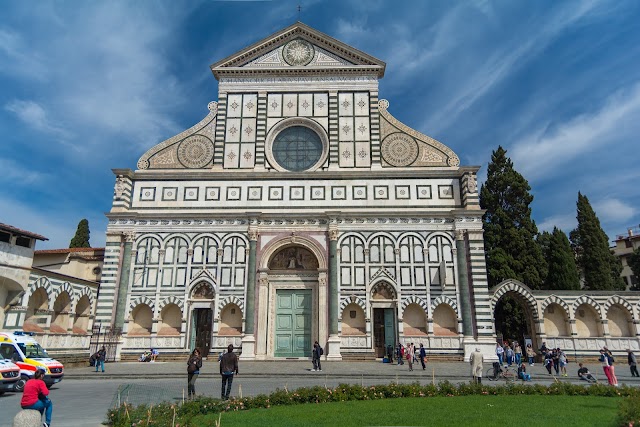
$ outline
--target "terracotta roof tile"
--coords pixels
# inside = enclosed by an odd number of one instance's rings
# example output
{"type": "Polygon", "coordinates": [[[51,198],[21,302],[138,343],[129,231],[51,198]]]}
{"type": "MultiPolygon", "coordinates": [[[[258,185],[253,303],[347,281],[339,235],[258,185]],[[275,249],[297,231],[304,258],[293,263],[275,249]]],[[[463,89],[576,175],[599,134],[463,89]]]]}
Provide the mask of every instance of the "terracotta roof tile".
{"type": "Polygon", "coordinates": [[[0,230],[6,231],[11,233],[24,235],[25,236],[34,238],[42,241],[46,241],[49,240],[49,239],[41,235],[24,230],[2,223],[0,223],[0,230]]]}
{"type": "Polygon", "coordinates": [[[105,248],[101,247],[102,248],[63,248],[57,249],[41,250],[37,250],[34,252],[36,255],[43,254],[61,254],[65,253],[86,252],[97,252],[102,251],[103,253],[105,248]]]}

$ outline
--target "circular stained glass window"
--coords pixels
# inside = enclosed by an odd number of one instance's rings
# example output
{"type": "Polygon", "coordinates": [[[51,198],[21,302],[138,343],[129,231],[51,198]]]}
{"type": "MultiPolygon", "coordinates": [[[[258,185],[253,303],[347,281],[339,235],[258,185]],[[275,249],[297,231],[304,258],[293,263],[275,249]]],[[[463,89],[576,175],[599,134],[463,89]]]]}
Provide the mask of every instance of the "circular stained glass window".
{"type": "Polygon", "coordinates": [[[319,136],[312,130],[303,126],[292,126],[284,130],[277,135],[273,143],[272,148],[273,157],[281,167],[290,171],[303,171],[308,169],[315,165],[320,159],[323,153],[323,145],[319,136]]]}

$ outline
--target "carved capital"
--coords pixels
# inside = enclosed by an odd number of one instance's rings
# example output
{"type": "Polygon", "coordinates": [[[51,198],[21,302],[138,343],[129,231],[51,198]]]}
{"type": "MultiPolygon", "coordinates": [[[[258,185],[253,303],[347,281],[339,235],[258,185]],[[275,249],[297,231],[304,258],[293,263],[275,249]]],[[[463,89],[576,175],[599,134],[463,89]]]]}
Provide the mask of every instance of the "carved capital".
{"type": "Polygon", "coordinates": [[[161,249],[158,251],[159,257],[163,257],[165,255],[166,251],[165,249],[161,249]]]}
{"type": "Polygon", "coordinates": [[[456,240],[463,240],[466,232],[466,230],[455,230],[455,236],[456,240]]]}
{"type": "Polygon", "coordinates": [[[370,251],[371,250],[367,248],[365,249],[364,250],[364,254],[365,256],[369,256],[370,251]]]}
{"type": "Polygon", "coordinates": [[[335,241],[337,240],[339,235],[339,231],[336,229],[330,229],[329,232],[329,237],[331,241],[335,241]]]}
{"type": "Polygon", "coordinates": [[[259,280],[259,285],[262,286],[267,286],[269,285],[269,281],[268,277],[260,277],[259,280]]]}
{"type": "Polygon", "coordinates": [[[191,248],[187,250],[187,255],[189,256],[193,256],[194,252],[194,249],[191,248]]]}
{"type": "Polygon", "coordinates": [[[399,248],[396,248],[395,247],[394,252],[396,256],[400,254],[400,250],[399,248]]]}
{"type": "Polygon", "coordinates": [[[224,253],[224,249],[220,248],[217,251],[217,255],[220,257],[222,257],[224,253]]]}
{"type": "Polygon", "coordinates": [[[133,231],[126,231],[122,233],[126,242],[135,242],[135,241],[137,237],[137,233],[133,231]]]}
{"type": "Polygon", "coordinates": [[[250,229],[248,232],[248,236],[250,241],[257,241],[258,237],[259,234],[257,230],[253,229],[250,229]]]}
{"type": "Polygon", "coordinates": [[[319,285],[322,286],[326,286],[327,284],[327,279],[324,277],[322,277],[318,279],[319,285]]]}

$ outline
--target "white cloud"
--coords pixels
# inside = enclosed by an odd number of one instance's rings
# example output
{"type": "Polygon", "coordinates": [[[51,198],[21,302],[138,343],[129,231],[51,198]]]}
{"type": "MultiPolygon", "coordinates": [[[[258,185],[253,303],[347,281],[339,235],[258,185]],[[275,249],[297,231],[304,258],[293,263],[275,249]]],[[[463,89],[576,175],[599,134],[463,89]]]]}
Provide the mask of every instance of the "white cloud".
{"type": "Polygon", "coordinates": [[[612,198],[609,198],[601,200],[594,203],[594,209],[601,222],[621,222],[630,221],[638,212],[638,208],[635,207],[618,199],[612,198]]]}
{"type": "Polygon", "coordinates": [[[640,82],[634,86],[623,90],[611,96],[600,110],[594,113],[582,115],[556,127],[554,131],[549,133],[543,128],[533,131],[533,135],[515,143],[510,150],[511,157],[519,170],[530,179],[553,176],[553,170],[572,161],[578,157],[626,136],[635,138],[640,127],[637,118],[640,113],[640,82]]]}
{"type": "Polygon", "coordinates": [[[562,230],[567,234],[577,226],[576,212],[570,213],[562,213],[554,215],[544,218],[542,222],[538,223],[537,225],[539,232],[546,231],[551,232],[555,226],[556,227],[562,230]]]}
{"type": "Polygon", "coordinates": [[[5,105],[5,110],[14,113],[22,122],[38,131],[54,135],[66,139],[71,135],[66,130],[53,124],[43,106],[34,101],[28,100],[13,100],[5,105]]]}
{"type": "Polygon", "coordinates": [[[42,173],[22,166],[13,160],[4,158],[0,158],[0,169],[2,172],[0,175],[0,182],[2,182],[6,185],[16,186],[17,185],[28,185],[41,184],[51,177],[47,174],[42,173]]]}

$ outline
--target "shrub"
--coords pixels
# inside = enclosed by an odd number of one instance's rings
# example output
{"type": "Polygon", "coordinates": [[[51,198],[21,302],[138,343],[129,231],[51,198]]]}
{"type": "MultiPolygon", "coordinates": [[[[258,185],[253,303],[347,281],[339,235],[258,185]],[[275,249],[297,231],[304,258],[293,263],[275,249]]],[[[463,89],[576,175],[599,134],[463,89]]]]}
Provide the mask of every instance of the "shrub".
{"type": "Polygon", "coordinates": [[[640,396],[637,395],[624,398],[620,404],[618,411],[617,425],[626,427],[630,426],[634,426],[636,427],[640,426],[640,396]]]}

